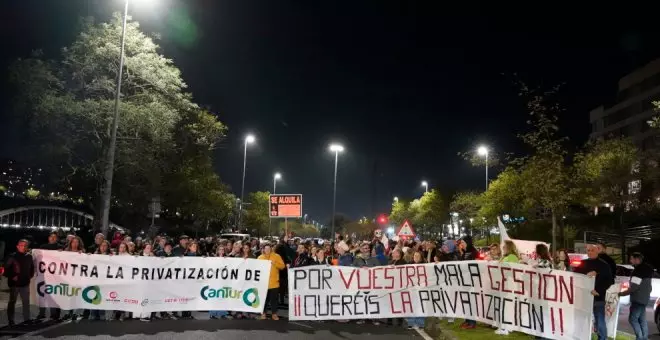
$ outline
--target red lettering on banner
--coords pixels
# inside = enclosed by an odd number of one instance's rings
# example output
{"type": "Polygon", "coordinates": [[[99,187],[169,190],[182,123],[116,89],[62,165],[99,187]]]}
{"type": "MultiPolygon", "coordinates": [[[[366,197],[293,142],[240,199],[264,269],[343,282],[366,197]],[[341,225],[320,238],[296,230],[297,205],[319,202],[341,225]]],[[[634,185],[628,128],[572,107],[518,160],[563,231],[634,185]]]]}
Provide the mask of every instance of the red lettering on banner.
{"type": "Polygon", "coordinates": [[[563,318],[563,310],[562,308],[558,308],[559,312],[560,330],[560,334],[563,336],[564,331],[563,318]]]}
{"type": "Polygon", "coordinates": [[[393,314],[397,314],[410,313],[414,310],[412,308],[412,303],[410,295],[410,292],[406,291],[394,293],[389,293],[390,310],[391,310],[393,314]],[[393,297],[394,294],[398,294],[397,302],[400,302],[402,309],[398,310],[396,309],[393,297]]]}
{"type": "Polygon", "coordinates": [[[420,279],[418,279],[418,285],[423,287],[427,287],[428,285],[428,277],[426,271],[426,266],[422,265],[418,265],[420,266],[417,266],[418,274],[419,277],[423,278],[424,282],[423,286],[420,279]]]}
{"type": "Polygon", "coordinates": [[[353,278],[354,273],[355,275],[355,269],[352,270],[347,282],[345,278],[343,272],[340,268],[339,273],[341,278],[344,284],[346,289],[349,289],[351,283],[353,278]]]}
{"type": "Polygon", "coordinates": [[[551,326],[552,332],[554,335],[555,331],[555,325],[554,312],[554,308],[552,307],[550,308],[551,318],[550,316],[551,322],[551,326]]]}
{"type": "Polygon", "coordinates": [[[511,271],[511,268],[501,267],[500,266],[500,271],[502,279],[502,284],[501,291],[510,293],[513,291],[505,289],[506,281],[507,281],[505,277],[505,270],[507,271],[511,271]]]}
{"type": "Polygon", "coordinates": [[[406,285],[405,287],[401,286],[401,288],[406,288],[412,286],[414,286],[414,283],[412,279],[415,277],[416,272],[415,267],[407,266],[406,268],[405,266],[406,272],[406,285]]]}
{"type": "Polygon", "coordinates": [[[513,271],[513,280],[514,282],[519,284],[519,289],[521,290],[515,290],[514,293],[517,294],[524,295],[525,290],[524,281],[518,279],[517,274],[519,273],[523,273],[523,270],[514,268],[513,271]]]}
{"type": "Polygon", "coordinates": [[[533,277],[535,276],[536,272],[526,270],[525,273],[528,274],[529,278],[529,282],[530,287],[529,292],[529,296],[531,299],[533,292],[533,277]]]}
{"type": "Polygon", "coordinates": [[[560,302],[564,303],[564,295],[566,294],[569,304],[573,305],[574,301],[574,281],[573,283],[574,278],[571,276],[569,279],[569,283],[567,286],[564,276],[559,276],[560,290],[560,302]]]}
{"type": "Polygon", "coordinates": [[[487,266],[488,270],[488,273],[490,281],[491,287],[491,289],[495,290],[499,290],[500,289],[500,285],[498,280],[497,285],[498,286],[494,286],[495,281],[494,281],[491,273],[491,269],[497,269],[498,267],[493,265],[489,265],[487,266]]]}
{"type": "Polygon", "coordinates": [[[389,274],[390,269],[394,269],[392,267],[389,267],[385,268],[385,273],[384,277],[391,283],[383,288],[388,289],[392,289],[394,286],[394,277],[393,277],[390,275],[389,274]]]}
{"type": "Polygon", "coordinates": [[[542,275],[543,279],[543,284],[545,288],[543,290],[543,299],[544,299],[548,301],[552,301],[556,302],[558,300],[557,293],[557,280],[556,276],[548,274],[544,274],[542,275]],[[554,291],[554,297],[550,298],[548,296],[548,290],[547,280],[545,280],[549,277],[552,278],[552,279],[554,283],[553,287],[554,291]]]}
{"type": "Polygon", "coordinates": [[[357,270],[357,279],[358,289],[370,290],[371,288],[371,270],[369,269],[364,269],[360,270],[357,270]],[[360,277],[361,279],[361,272],[362,274],[365,270],[367,273],[367,280],[366,285],[363,286],[360,277]]]}
{"type": "Polygon", "coordinates": [[[373,269],[372,281],[372,285],[371,283],[373,289],[382,289],[383,287],[377,285],[377,271],[381,271],[385,268],[379,267],[377,267],[373,269]]]}

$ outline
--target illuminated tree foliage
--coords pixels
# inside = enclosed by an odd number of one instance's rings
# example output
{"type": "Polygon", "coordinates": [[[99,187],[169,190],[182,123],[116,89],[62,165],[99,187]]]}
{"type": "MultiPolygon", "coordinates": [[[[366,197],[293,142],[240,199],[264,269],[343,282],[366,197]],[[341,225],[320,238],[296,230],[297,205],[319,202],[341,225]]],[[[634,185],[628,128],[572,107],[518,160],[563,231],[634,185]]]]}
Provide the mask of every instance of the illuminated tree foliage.
{"type": "MultiPolygon", "coordinates": [[[[212,172],[210,153],[227,128],[212,114],[201,109],[192,100],[179,70],[172,61],[159,53],[159,46],[140,30],[139,24],[129,19],[126,29],[125,69],[123,73],[117,150],[113,191],[113,204],[125,211],[145,212],[152,197],[164,195],[164,204],[174,209],[195,211],[206,219],[214,219],[225,213],[211,212],[214,206],[220,211],[225,211],[228,197],[226,189],[212,172]]],[[[32,133],[29,153],[37,156],[40,163],[50,166],[50,173],[60,177],[63,185],[83,192],[92,204],[98,200],[103,180],[102,170],[105,164],[105,153],[109,144],[120,49],[121,17],[117,14],[110,22],[98,24],[89,19],[83,21],[81,31],[71,45],[62,49],[61,58],[47,61],[39,52],[28,59],[20,59],[11,66],[10,75],[19,94],[16,104],[17,123],[30,125],[32,133]]]]}

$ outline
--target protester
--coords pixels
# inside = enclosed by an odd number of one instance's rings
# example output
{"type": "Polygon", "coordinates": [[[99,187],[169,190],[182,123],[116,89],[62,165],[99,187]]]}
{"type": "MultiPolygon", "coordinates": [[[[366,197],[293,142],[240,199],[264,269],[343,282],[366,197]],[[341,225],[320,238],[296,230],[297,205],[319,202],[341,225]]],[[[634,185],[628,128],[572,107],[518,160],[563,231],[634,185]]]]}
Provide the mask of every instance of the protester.
{"type": "MultiPolygon", "coordinates": [[[[83,242],[81,238],[77,236],[72,236],[74,237],[70,238],[64,250],[68,252],[83,253],[85,248],[83,242]]],[[[75,322],[78,321],[79,317],[81,316],[76,309],[72,309],[64,316],[64,320],[71,320],[75,322]]],[[[82,315],[83,317],[87,314],[84,310],[82,315]]]]}
{"type": "Polygon", "coordinates": [[[598,257],[606,262],[610,268],[610,270],[612,274],[612,284],[614,284],[614,278],[616,274],[617,270],[616,262],[606,253],[607,247],[604,243],[599,243],[597,244],[598,250],[599,252],[598,257]]]}
{"type": "Polygon", "coordinates": [[[625,296],[630,295],[630,310],[628,320],[634,331],[637,340],[648,339],[649,335],[648,326],[646,319],[646,306],[650,299],[652,288],[653,268],[644,262],[644,256],[640,253],[636,252],[630,255],[630,262],[634,267],[633,271],[630,278],[630,285],[628,290],[619,293],[619,296],[625,296]]]}
{"type": "Polygon", "coordinates": [[[548,247],[544,244],[537,244],[535,249],[537,257],[536,262],[533,266],[535,268],[542,268],[553,269],[553,262],[551,257],[549,253],[548,247]]]}
{"type": "MultiPolygon", "coordinates": [[[[392,258],[390,262],[390,264],[396,266],[401,265],[405,265],[407,264],[405,260],[403,258],[403,253],[401,249],[395,248],[392,252],[391,257],[392,255],[392,258]]],[[[402,319],[398,318],[392,318],[388,320],[393,326],[397,326],[401,324],[402,323],[402,319]]]]}
{"type": "Polygon", "coordinates": [[[337,244],[336,249],[338,256],[338,265],[341,266],[351,266],[353,262],[353,255],[347,251],[350,249],[348,245],[345,241],[341,241],[337,244]]]}
{"type": "Polygon", "coordinates": [[[313,261],[309,256],[307,253],[307,250],[304,244],[299,244],[297,248],[297,253],[295,258],[291,266],[291,267],[296,268],[298,268],[311,265],[313,261]]]}
{"type": "Polygon", "coordinates": [[[105,241],[105,237],[103,233],[97,233],[95,236],[94,240],[94,244],[89,247],[87,251],[87,253],[94,254],[102,242],[105,241]]]}
{"type": "Polygon", "coordinates": [[[173,257],[174,256],[184,256],[187,251],[189,238],[187,235],[181,235],[179,238],[179,244],[175,247],[172,250],[173,257]]]}
{"type": "MultiPolygon", "coordinates": [[[[266,297],[267,302],[270,306],[272,315],[270,316],[274,320],[279,320],[277,313],[278,309],[278,305],[279,277],[280,279],[279,271],[285,268],[284,262],[280,255],[274,252],[269,244],[266,244],[263,248],[263,253],[259,256],[258,260],[267,260],[271,262],[271,268],[269,278],[267,298],[266,297]]],[[[266,320],[266,310],[264,306],[264,312],[259,319],[266,320]]]]}
{"type": "Polygon", "coordinates": [[[35,269],[32,256],[28,252],[28,247],[29,241],[22,239],[17,242],[16,247],[17,251],[8,256],[5,266],[4,276],[8,278],[9,295],[9,299],[7,307],[7,315],[9,327],[15,324],[14,316],[16,303],[19,295],[20,295],[22,305],[23,321],[24,324],[31,324],[30,305],[30,282],[35,273],[35,269]]]}
{"type": "MultiPolygon", "coordinates": [[[[423,317],[414,317],[412,318],[408,318],[406,319],[408,327],[408,329],[420,328],[424,329],[425,318],[423,317]]],[[[416,251],[413,255],[412,265],[413,264],[423,264],[426,262],[424,258],[424,254],[420,251],[416,251]]],[[[426,256],[429,256],[428,252],[426,256]]]]}
{"type": "Polygon", "coordinates": [[[556,256],[555,261],[555,269],[561,270],[564,271],[571,271],[570,261],[569,257],[564,249],[559,249],[556,256]]]}
{"type": "MultiPolygon", "coordinates": [[[[520,257],[516,246],[514,242],[510,240],[505,240],[503,243],[502,250],[503,256],[500,260],[500,262],[505,263],[520,263],[520,257]]],[[[501,327],[500,320],[498,320],[497,325],[497,329],[494,334],[503,335],[509,335],[509,331],[501,327]]]]}
{"type": "Polygon", "coordinates": [[[486,256],[485,260],[490,261],[498,261],[501,259],[502,255],[501,250],[499,244],[495,243],[494,243],[489,246],[489,251],[487,255],[486,256]]]}
{"type": "Polygon", "coordinates": [[[575,271],[595,278],[595,287],[591,293],[594,297],[593,311],[596,327],[596,331],[598,340],[607,340],[607,327],[605,319],[605,297],[607,289],[613,284],[613,274],[610,267],[606,261],[599,256],[601,248],[596,245],[587,245],[587,251],[588,259],[583,260],[581,264],[575,271]]]}
{"type": "Polygon", "coordinates": [[[316,253],[316,264],[321,265],[332,265],[332,260],[330,256],[326,256],[326,249],[324,248],[319,248],[316,253]]]}
{"type": "MultiPolygon", "coordinates": [[[[48,243],[41,246],[40,249],[49,250],[61,250],[60,245],[58,241],[58,236],[57,232],[51,232],[48,237],[48,243]]],[[[59,308],[50,308],[50,318],[56,321],[60,319],[61,311],[59,308]]],[[[46,308],[40,306],[38,315],[36,318],[37,320],[41,320],[45,318],[46,308]]]]}

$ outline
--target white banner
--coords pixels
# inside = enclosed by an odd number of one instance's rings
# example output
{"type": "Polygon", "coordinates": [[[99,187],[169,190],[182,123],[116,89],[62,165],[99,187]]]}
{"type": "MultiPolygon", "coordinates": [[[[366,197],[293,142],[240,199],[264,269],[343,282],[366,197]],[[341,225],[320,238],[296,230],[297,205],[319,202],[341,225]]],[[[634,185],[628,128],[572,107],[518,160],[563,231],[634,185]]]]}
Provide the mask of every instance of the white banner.
{"type": "Polygon", "coordinates": [[[464,261],[429,264],[364,268],[317,266],[289,269],[289,320],[374,319],[412,317],[451,317],[472,319],[511,330],[554,339],[586,339],[590,338],[593,297],[590,293],[594,286],[594,279],[581,274],[545,269],[536,269],[526,265],[483,261],[464,261]]]}
{"type": "Polygon", "coordinates": [[[520,260],[526,263],[531,263],[536,260],[536,246],[539,244],[544,244],[550,250],[550,244],[540,241],[519,240],[510,238],[507,232],[506,228],[498,216],[498,224],[500,232],[501,247],[503,247],[505,240],[511,240],[515,245],[520,256],[520,260]]]}
{"type": "Polygon", "coordinates": [[[606,291],[605,304],[605,318],[607,327],[607,331],[608,337],[616,338],[620,305],[620,299],[618,294],[621,290],[621,283],[615,283],[606,291]]]}
{"type": "Polygon", "coordinates": [[[265,304],[271,263],[266,261],[252,259],[201,257],[152,257],[93,255],[59,251],[33,250],[37,272],[36,285],[38,304],[43,307],[58,307],[65,310],[80,309],[114,310],[141,313],[165,311],[223,310],[261,313],[265,304]]]}

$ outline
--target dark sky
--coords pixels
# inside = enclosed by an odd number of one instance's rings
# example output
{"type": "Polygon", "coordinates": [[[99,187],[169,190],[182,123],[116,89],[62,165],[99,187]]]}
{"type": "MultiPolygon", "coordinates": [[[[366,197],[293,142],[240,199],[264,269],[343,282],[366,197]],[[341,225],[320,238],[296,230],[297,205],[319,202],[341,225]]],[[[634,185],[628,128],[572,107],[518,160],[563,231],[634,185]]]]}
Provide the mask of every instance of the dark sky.
{"type": "MultiPolygon", "coordinates": [[[[248,149],[246,192],[271,189],[273,172],[282,171],[283,181],[278,183],[278,193],[303,193],[305,211],[314,219],[328,221],[331,212],[333,155],[326,150],[331,140],[343,143],[347,151],[339,157],[338,210],[354,217],[387,211],[393,196],[412,198],[423,193],[419,182],[424,179],[444,193],[483,187],[484,169],[471,167],[455,155],[485,142],[498,152],[523,152],[515,136],[525,128],[525,109],[508,75],[515,72],[532,84],[553,85],[563,81],[566,112],[561,118],[561,126],[573,145],[581,145],[589,134],[588,111],[614,96],[618,77],[660,55],[658,11],[644,2],[627,9],[622,2],[608,9],[602,1],[576,7],[575,2],[539,1],[521,3],[505,2],[388,1],[194,0],[131,0],[130,13],[147,31],[159,33],[164,54],[175,60],[198,103],[210,107],[230,129],[215,157],[216,170],[236,193],[240,193],[243,139],[248,131],[257,135],[257,143],[248,149]]],[[[73,40],[79,15],[93,15],[104,20],[123,6],[121,0],[4,0],[0,6],[2,42],[1,58],[3,71],[16,57],[27,56],[32,49],[43,48],[50,57],[73,40]]],[[[3,130],[0,156],[19,157],[12,153],[26,132],[3,130]]],[[[3,107],[7,108],[11,96],[2,94],[3,107]]],[[[5,114],[0,124],[9,124],[5,114]]]]}

